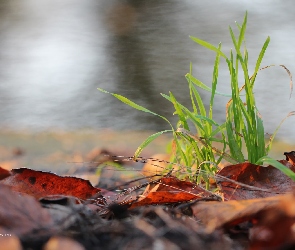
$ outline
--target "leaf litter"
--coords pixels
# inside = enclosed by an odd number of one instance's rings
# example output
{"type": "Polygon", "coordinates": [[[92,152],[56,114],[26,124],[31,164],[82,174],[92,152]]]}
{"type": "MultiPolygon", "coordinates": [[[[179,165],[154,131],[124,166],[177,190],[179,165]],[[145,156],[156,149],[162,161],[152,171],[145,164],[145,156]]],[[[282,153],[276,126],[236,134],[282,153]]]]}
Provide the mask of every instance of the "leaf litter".
{"type": "MultiPolygon", "coordinates": [[[[264,249],[269,247],[280,249],[295,246],[295,196],[293,181],[277,169],[271,166],[266,167],[247,163],[226,166],[214,176],[210,176],[214,181],[213,185],[219,188],[218,192],[209,191],[191,181],[178,179],[174,174],[185,170],[182,166],[178,166],[163,174],[144,174],[140,172],[142,165],[149,163],[158,168],[165,168],[165,164],[172,164],[168,161],[152,158],[136,158],[141,167],[133,170],[138,173],[134,180],[118,182],[111,188],[106,189],[91,185],[89,181],[71,176],[61,176],[51,173],[33,170],[27,168],[7,170],[0,168],[0,232],[18,236],[24,249],[29,248],[37,249],[58,236],[72,239],[86,249],[104,248],[109,249],[149,249],[194,249],[198,248],[215,249],[264,249]]],[[[285,153],[286,159],[279,161],[294,172],[295,152],[285,153]]],[[[133,157],[109,156],[108,160],[118,161],[122,164],[133,161],[133,157]]],[[[113,169],[114,173],[124,171],[121,169],[113,169]]],[[[109,169],[107,164],[104,168],[109,169]]]]}

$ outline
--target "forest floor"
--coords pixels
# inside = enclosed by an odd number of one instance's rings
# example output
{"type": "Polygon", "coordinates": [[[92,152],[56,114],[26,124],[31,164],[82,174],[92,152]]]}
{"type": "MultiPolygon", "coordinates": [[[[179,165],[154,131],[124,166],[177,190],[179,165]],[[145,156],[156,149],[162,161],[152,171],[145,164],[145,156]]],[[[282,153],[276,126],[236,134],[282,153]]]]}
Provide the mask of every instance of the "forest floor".
{"type": "MultiPolygon", "coordinates": [[[[140,171],[146,161],[132,162],[131,158],[139,144],[153,132],[118,131],[90,131],[86,130],[67,132],[61,131],[39,132],[0,130],[0,245],[10,249],[94,249],[251,249],[292,249],[295,245],[295,194],[289,194],[294,186],[292,181],[277,169],[260,167],[248,163],[232,166],[219,172],[219,177],[225,176],[233,179],[231,184],[229,179],[216,182],[221,190],[221,196],[205,191],[189,181],[181,181],[171,176],[164,176],[154,181],[150,179],[148,185],[128,182],[143,175],[140,171]],[[98,176],[96,169],[100,162],[110,162],[115,159],[127,169],[122,171],[107,170],[98,176]],[[238,185],[235,178],[237,171],[246,186],[238,185]],[[127,186],[119,191],[113,188],[119,183],[127,186]],[[91,181],[92,186],[83,180],[64,176],[74,176],[91,181]],[[117,156],[125,156],[126,162],[117,156]],[[54,175],[40,170],[59,174],[54,175]],[[249,185],[257,189],[253,191],[249,185]]],[[[283,152],[289,152],[290,159],[284,163],[294,171],[293,151],[295,146],[280,142],[275,142],[271,156],[278,160],[287,159],[283,152]]],[[[144,156],[149,157],[165,153],[167,144],[171,138],[163,135],[145,149],[144,156]]]]}

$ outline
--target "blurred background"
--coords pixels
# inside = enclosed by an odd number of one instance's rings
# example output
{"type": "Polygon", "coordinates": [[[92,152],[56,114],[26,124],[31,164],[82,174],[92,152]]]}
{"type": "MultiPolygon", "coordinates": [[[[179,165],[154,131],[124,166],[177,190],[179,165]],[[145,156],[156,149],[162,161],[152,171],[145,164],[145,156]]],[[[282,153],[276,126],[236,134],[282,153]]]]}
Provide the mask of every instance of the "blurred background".
{"type": "MultiPolygon", "coordinates": [[[[98,87],[108,91],[118,93],[149,109],[166,117],[174,123],[173,106],[159,94],[171,92],[185,105],[189,105],[187,83],[184,77],[192,61],[194,76],[210,86],[215,54],[194,43],[189,37],[190,35],[206,40],[215,45],[222,41],[224,51],[228,53],[232,47],[228,30],[229,25],[235,28],[235,21],[242,23],[246,9],[248,13],[248,23],[246,37],[252,73],[259,52],[267,36],[271,36],[271,41],[261,66],[283,64],[295,75],[294,20],[293,1],[258,0],[253,3],[249,1],[219,0],[204,1],[150,0],[88,0],[84,1],[72,0],[0,0],[0,144],[2,148],[22,146],[36,153],[29,145],[28,141],[36,140],[35,147],[40,150],[40,140],[36,136],[41,133],[45,137],[54,131],[68,134],[67,151],[81,150],[81,143],[85,152],[95,145],[107,144],[107,140],[103,141],[96,131],[114,131],[114,139],[123,134],[127,136],[123,141],[131,143],[128,138],[141,139],[142,132],[130,138],[127,131],[160,131],[168,128],[167,124],[159,118],[130,108],[112,97],[97,91],[98,87]],[[91,146],[85,149],[89,137],[79,140],[72,134],[78,131],[81,135],[93,133],[91,146]],[[25,137],[30,134],[35,137],[25,137]]],[[[255,88],[257,106],[263,117],[267,133],[272,133],[283,118],[291,111],[295,110],[295,96],[290,97],[289,76],[282,67],[273,67],[259,72],[255,88]]],[[[277,137],[279,141],[293,145],[295,137],[294,117],[290,117],[282,126],[277,137]]],[[[217,97],[215,104],[215,121],[224,122],[227,97],[217,97]]],[[[221,92],[230,93],[227,68],[222,62],[217,90],[221,92]]],[[[209,103],[209,93],[200,91],[205,103],[209,103]]],[[[56,151],[65,143],[63,142],[54,145],[56,151]]]]}

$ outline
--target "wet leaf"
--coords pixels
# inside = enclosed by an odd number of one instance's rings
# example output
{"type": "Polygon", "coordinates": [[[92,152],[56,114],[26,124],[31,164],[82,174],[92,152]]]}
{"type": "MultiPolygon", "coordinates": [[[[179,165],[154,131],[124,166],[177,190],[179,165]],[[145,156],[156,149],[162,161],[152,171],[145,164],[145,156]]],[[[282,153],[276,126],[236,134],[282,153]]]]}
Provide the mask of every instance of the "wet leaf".
{"type": "MultiPolygon", "coordinates": [[[[233,200],[252,199],[259,198],[268,197],[283,193],[290,192],[294,186],[294,181],[279,170],[271,166],[265,167],[248,163],[239,164],[228,166],[219,171],[217,175],[221,177],[217,182],[221,190],[224,195],[224,200],[233,200]]],[[[281,161],[281,163],[290,168],[290,164],[285,161],[281,161]]]]}
{"type": "Polygon", "coordinates": [[[130,208],[134,208],[139,206],[154,205],[156,204],[159,205],[170,203],[186,202],[210,196],[213,194],[201,188],[193,183],[186,181],[181,181],[174,177],[164,177],[154,183],[149,185],[144,192],[140,199],[133,203],[130,208]]]}
{"type": "Polygon", "coordinates": [[[52,173],[31,170],[31,169],[22,168],[20,169],[14,169],[10,171],[11,175],[7,177],[0,181],[0,183],[10,186],[14,191],[27,194],[33,196],[38,199],[44,197],[52,195],[58,195],[73,196],[83,200],[89,199],[96,194],[101,190],[92,186],[89,181],[74,177],[62,177],[52,173]]]}

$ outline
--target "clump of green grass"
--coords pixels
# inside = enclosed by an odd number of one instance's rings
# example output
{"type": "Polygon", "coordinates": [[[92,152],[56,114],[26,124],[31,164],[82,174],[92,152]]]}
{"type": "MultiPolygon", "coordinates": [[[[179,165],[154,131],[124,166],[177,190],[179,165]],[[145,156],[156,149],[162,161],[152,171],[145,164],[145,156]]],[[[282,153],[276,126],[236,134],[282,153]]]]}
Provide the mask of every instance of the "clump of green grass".
{"type": "MultiPolygon", "coordinates": [[[[185,166],[186,170],[186,176],[200,183],[204,181],[209,188],[209,181],[207,176],[214,175],[218,169],[218,164],[223,160],[233,163],[240,163],[248,161],[254,164],[261,164],[265,163],[270,164],[282,171],[290,177],[295,180],[295,174],[289,169],[277,161],[267,156],[269,152],[274,138],[281,124],[277,128],[267,145],[265,142],[265,135],[262,117],[257,108],[253,88],[264,55],[270,41],[269,36],[265,41],[259,54],[252,76],[249,74],[248,53],[245,41],[245,35],[247,23],[247,11],[242,24],[237,26],[239,33],[236,37],[231,27],[229,27],[230,34],[234,48],[227,57],[222,51],[221,42],[217,47],[207,42],[195,37],[190,37],[193,41],[206,48],[215,52],[216,56],[213,70],[211,87],[209,87],[193,76],[191,66],[190,72],[186,74],[192,107],[190,109],[178,102],[173,93],[169,92],[169,95],[160,94],[174,105],[175,113],[180,118],[175,129],[168,119],[141,106],[135,103],[123,96],[100,89],[100,91],[111,94],[124,103],[134,108],[149,113],[164,119],[172,129],[158,132],[150,136],[139,146],[134,155],[135,160],[146,146],[163,133],[172,133],[174,139],[173,162],[185,166]],[[216,91],[218,80],[219,65],[221,58],[225,60],[227,64],[230,77],[231,95],[226,95],[216,91]],[[216,95],[221,95],[228,96],[230,99],[226,107],[226,121],[220,124],[213,119],[213,108],[216,95]],[[205,105],[198,91],[198,87],[204,89],[211,93],[210,101],[208,110],[206,110],[205,105]],[[244,81],[241,85],[239,82],[239,74],[243,75],[244,81]],[[242,154],[246,150],[246,155],[242,154]]],[[[290,112],[289,116],[295,114],[290,112]]]]}

